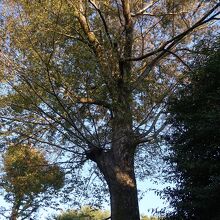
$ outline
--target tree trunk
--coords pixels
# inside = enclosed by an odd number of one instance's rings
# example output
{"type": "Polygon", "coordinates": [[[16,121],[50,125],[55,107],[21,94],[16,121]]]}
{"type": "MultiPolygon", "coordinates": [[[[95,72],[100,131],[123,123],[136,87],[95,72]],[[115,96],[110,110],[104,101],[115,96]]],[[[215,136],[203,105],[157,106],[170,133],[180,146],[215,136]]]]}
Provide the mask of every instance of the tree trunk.
{"type": "Polygon", "coordinates": [[[15,199],[14,200],[12,209],[11,214],[9,219],[12,220],[17,220],[19,216],[19,210],[21,206],[21,201],[22,203],[23,196],[15,196],[15,199]]]}
{"type": "Polygon", "coordinates": [[[108,152],[102,152],[96,161],[98,166],[100,170],[103,174],[108,185],[110,194],[111,206],[111,220],[140,220],[139,214],[139,210],[137,192],[137,188],[134,170],[134,156],[132,152],[121,152],[122,154],[118,154],[114,155],[113,150],[108,152]]]}
{"type": "Polygon", "coordinates": [[[18,216],[18,212],[20,205],[20,201],[15,201],[14,206],[13,204],[11,215],[9,219],[12,220],[17,220],[18,216]]]}
{"type": "Polygon", "coordinates": [[[131,176],[126,173],[121,171],[119,175],[121,179],[116,179],[118,178],[110,180],[110,183],[108,183],[109,187],[111,203],[111,219],[114,220],[139,220],[139,211],[137,193],[137,189],[136,185],[135,178],[131,178],[131,176]]]}
{"type": "Polygon", "coordinates": [[[137,190],[136,188],[126,187],[128,188],[118,185],[117,187],[116,185],[113,187],[109,187],[114,189],[110,189],[111,205],[111,219],[114,220],[138,220],[140,219],[139,215],[139,211],[137,197],[137,190]]]}
{"type": "Polygon", "coordinates": [[[14,211],[13,209],[10,217],[10,220],[17,220],[17,215],[14,211]]]}

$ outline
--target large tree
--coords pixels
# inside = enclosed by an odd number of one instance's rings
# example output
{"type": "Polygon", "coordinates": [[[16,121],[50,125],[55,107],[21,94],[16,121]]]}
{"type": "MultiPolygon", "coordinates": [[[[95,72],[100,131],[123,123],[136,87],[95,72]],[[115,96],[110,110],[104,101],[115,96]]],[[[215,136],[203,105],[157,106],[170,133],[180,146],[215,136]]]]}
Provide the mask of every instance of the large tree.
{"type": "Polygon", "coordinates": [[[61,162],[69,162],[71,170],[81,168],[85,161],[93,161],[89,164],[95,167],[107,183],[110,194],[112,220],[139,220],[139,215],[135,167],[140,168],[141,172],[137,169],[137,175],[144,176],[146,169],[150,164],[157,149],[157,142],[166,124],[164,110],[166,106],[166,99],[173,90],[181,77],[180,71],[188,66],[185,58],[189,56],[194,43],[199,36],[204,36],[208,26],[210,30],[215,28],[214,22],[218,17],[219,2],[212,0],[208,1],[186,0],[182,1],[162,0],[143,1],[117,0],[69,0],[39,1],[14,0],[5,2],[1,8],[3,18],[1,23],[2,29],[1,75],[2,79],[1,115],[2,131],[6,141],[32,141],[35,145],[46,148],[49,152],[57,150],[61,162]]]}
{"type": "MultiPolygon", "coordinates": [[[[204,54],[197,57],[193,70],[187,73],[188,79],[180,89],[175,98],[171,99],[169,108],[172,115],[172,131],[169,142],[171,145],[171,150],[168,159],[171,168],[169,180],[174,180],[176,183],[176,187],[172,189],[168,189],[166,192],[174,212],[168,213],[169,219],[202,220],[208,219],[213,220],[220,218],[220,211],[218,205],[220,201],[220,110],[220,45],[218,39],[210,49],[207,46],[200,51],[204,54]]],[[[205,47],[201,43],[200,46],[205,47]]]]}

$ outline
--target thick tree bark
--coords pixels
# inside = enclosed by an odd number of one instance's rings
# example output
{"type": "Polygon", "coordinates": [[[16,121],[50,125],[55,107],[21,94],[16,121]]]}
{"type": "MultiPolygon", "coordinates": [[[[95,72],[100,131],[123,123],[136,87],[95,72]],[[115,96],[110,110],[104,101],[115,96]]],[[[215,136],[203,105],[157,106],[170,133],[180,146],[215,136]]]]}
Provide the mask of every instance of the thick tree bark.
{"type": "Polygon", "coordinates": [[[139,220],[139,211],[137,197],[137,191],[136,187],[125,187],[120,185],[122,184],[114,184],[114,186],[112,187],[110,187],[111,203],[111,219],[114,220],[120,220],[118,219],[125,220],[139,220]]]}
{"type": "Polygon", "coordinates": [[[109,185],[111,202],[111,219],[114,220],[139,220],[139,212],[137,196],[137,190],[136,185],[126,185],[128,186],[123,185],[119,182],[116,182],[109,185]]]}
{"type": "Polygon", "coordinates": [[[111,220],[140,220],[139,213],[138,200],[137,193],[137,189],[134,170],[134,152],[122,152],[121,151],[122,155],[116,154],[112,151],[107,152],[103,152],[98,156],[96,161],[98,166],[100,170],[103,174],[108,185],[110,194],[111,204],[111,220]]]}

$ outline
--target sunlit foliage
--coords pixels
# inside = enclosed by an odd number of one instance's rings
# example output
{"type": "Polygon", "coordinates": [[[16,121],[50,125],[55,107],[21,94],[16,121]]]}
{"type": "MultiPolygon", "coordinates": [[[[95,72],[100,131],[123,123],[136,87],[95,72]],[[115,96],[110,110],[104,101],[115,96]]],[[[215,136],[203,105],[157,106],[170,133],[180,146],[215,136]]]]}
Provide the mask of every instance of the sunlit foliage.
{"type": "Polygon", "coordinates": [[[45,159],[44,155],[35,149],[35,148],[28,145],[10,145],[7,149],[3,156],[3,165],[2,169],[4,173],[0,180],[1,181],[0,185],[6,192],[5,198],[7,202],[13,203],[11,217],[16,216],[29,216],[32,212],[36,211],[39,206],[39,200],[41,194],[49,192],[52,193],[58,190],[63,186],[64,180],[64,174],[57,165],[52,165],[45,159]]]}
{"type": "Polygon", "coordinates": [[[95,209],[91,207],[87,206],[83,207],[79,210],[70,210],[66,211],[55,217],[53,218],[56,220],[72,220],[76,219],[83,220],[103,220],[108,218],[109,216],[110,218],[110,212],[108,211],[103,211],[99,209],[95,209]]]}

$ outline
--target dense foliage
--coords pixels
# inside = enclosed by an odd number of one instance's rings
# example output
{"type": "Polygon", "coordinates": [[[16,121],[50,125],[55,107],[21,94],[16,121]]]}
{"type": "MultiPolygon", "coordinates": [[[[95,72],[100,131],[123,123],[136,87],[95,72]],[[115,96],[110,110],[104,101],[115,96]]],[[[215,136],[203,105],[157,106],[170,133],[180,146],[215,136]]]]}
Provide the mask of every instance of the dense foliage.
{"type": "Polygon", "coordinates": [[[44,155],[32,147],[27,145],[10,145],[3,156],[3,165],[2,169],[4,173],[0,180],[0,187],[5,190],[5,198],[7,202],[12,203],[11,219],[14,220],[19,217],[23,217],[22,219],[28,218],[32,213],[36,212],[40,205],[42,201],[49,199],[49,195],[45,196],[47,193],[51,194],[59,189],[63,186],[64,180],[64,174],[57,165],[50,165],[46,159],[45,159],[44,155]]]}
{"type": "Polygon", "coordinates": [[[197,57],[194,70],[187,73],[188,79],[183,87],[179,91],[177,97],[170,102],[170,107],[172,118],[172,135],[169,142],[171,145],[171,154],[169,160],[170,165],[172,170],[170,172],[174,171],[174,177],[170,178],[176,181],[176,188],[167,190],[171,204],[175,211],[170,214],[170,219],[193,220],[215,220],[220,219],[220,212],[219,208],[220,198],[220,51],[219,42],[215,42],[214,46],[205,51],[205,55],[197,57]]]}

